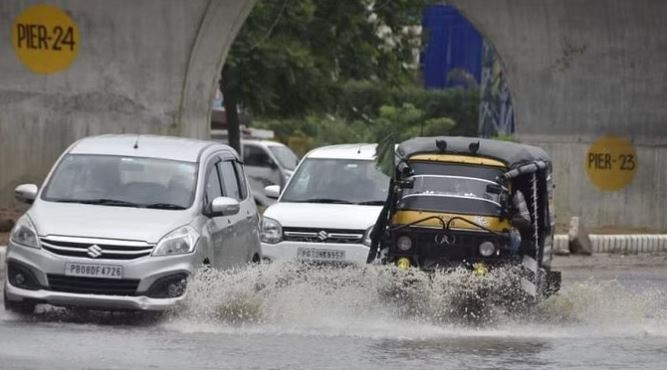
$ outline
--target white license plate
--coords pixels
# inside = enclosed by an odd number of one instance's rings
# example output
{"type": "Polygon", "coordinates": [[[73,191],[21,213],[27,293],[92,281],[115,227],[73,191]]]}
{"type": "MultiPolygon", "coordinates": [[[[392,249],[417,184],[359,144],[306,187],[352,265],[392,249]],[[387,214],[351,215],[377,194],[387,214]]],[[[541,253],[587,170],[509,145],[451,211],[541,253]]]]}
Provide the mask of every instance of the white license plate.
{"type": "Polygon", "coordinates": [[[341,250],[322,249],[310,248],[297,248],[297,258],[302,259],[312,260],[316,260],[337,261],[344,260],[345,256],[345,251],[341,250]]]}
{"type": "Polygon", "coordinates": [[[115,279],[122,279],[123,275],[123,267],[121,266],[107,265],[91,264],[65,263],[65,275],[68,276],[93,277],[115,279]]]}

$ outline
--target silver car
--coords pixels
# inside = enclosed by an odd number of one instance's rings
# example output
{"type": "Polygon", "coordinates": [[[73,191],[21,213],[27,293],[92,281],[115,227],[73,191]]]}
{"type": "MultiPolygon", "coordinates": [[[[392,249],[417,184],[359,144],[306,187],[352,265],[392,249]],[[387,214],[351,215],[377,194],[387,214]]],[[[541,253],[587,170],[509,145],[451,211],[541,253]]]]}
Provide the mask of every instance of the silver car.
{"type": "Polygon", "coordinates": [[[66,150],[48,175],[41,190],[33,184],[19,185],[15,191],[16,198],[33,205],[17,222],[11,233],[6,256],[5,309],[31,313],[37,303],[109,309],[165,310],[183,299],[188,278],[200,265],[228,268],[260,261],[259,218],[241,163],[236,152],[228,146],[216,143],[182,138],[136,135],[106,135],[81,139],[66,150]]]}

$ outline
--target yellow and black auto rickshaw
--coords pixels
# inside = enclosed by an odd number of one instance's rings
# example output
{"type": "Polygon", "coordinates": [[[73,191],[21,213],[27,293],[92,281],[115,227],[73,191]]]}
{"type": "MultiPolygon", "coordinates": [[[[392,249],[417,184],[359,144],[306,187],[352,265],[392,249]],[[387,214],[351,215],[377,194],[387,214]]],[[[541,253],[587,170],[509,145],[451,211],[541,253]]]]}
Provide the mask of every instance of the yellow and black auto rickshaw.
{"type": "Polygon", "coordinates": [[[403,269],[416,267],[426,271],[463,267],[481,276],[499,265],[520,266],[521,277],[518,281],[522,290],[532,297],[543,297],[555,293],[560,288],[560,273],[551,270],[554,221],[552,202],[551,158],[540,148],[511,142],[461,137],[426,137],[407,140],[397,147],[394,173],[391,179],[388,198],[373,231],[368,263],[378,259],[385,264],[393,264],[403,269]]]}

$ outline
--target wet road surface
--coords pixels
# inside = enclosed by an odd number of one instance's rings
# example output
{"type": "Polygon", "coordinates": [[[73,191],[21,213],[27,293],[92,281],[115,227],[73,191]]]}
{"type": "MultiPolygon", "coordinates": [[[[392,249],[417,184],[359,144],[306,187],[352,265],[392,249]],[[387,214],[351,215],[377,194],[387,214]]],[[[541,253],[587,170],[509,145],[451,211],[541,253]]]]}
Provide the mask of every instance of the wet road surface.
{"type": "Polygon", "coordinates": [[[560,257],[555,262],[563,271],[563,291],[527,314],[517,314],[512,306],[497,308],[484,323],[471,324],[462,320],[453,303],[456,293],[469,283],[464,276],[446,276],[432,284],[421,285],[408,297],[396,298],[385,282],[387,272],[363,269],[304,271],[290,265],[277,265],[209,275],[192,283],[186,303],[176,311],[160,317],[130,314],[69,311],[43,306],[31,317],[22,317],[0,310],[0,369],[7,369],[299,369],[405,369],[411,368],[532,369],[664,369],[667,362],[667,259],[663,256],[596,256],[589,257],[560,257]]]}

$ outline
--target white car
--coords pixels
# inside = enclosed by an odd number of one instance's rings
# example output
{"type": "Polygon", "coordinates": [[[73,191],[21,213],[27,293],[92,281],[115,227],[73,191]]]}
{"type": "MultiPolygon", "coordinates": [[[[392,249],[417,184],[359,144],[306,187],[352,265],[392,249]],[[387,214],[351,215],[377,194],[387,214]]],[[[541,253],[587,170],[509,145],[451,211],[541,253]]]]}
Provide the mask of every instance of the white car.
{"type": "Polygon", "coordinates": [[[292,174],[299,161],[298,157],[294,153],[290,148],[283,144],[278,142],[267,140],[248,140],[244,139],[241,143],[242,147],[242,156],[248,179],[257,203],[263,206],[267,206],[274,203],[273,199],[268,199],[264,197],[264,187],[271,185],[277,185],[284,186],[292,174]]]}
{"type": "Polygon", "coordinates": [[[249,191],[241,162],[233,148],[212,142],[180,138],[125,134],[85,138],[71,145],[56,163],[41,189],[34,184],[19,185],[15,191],[17,199],[32,205],[11,231],[5,260],[4,305],[7,310],[31,313],[37,303],[67,306],[82,306],[105,309],[166,310],[184,299],[187,280],[202,264],[220,268],[232,268],[261,260],[259,237],[259,216],[249,191]]]}
{"type": "MultiPolygon", "coordinates": [[[[308,153],[300,163],[277,202],[265,211],[262,223],[262,251],[265,258],[272,260],[296,259],[320,262],[365,263],[370,245],[370,232],[381,210],[387,195],[389,178],[376,167],[375,156],[376,144],[346,144],[319,148],[308,153]]],[[[277,198],[280,191],[279,186],[269,186],[265,190],[268,196],[277,198]]]]}

